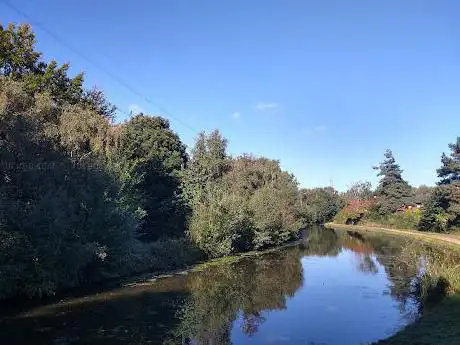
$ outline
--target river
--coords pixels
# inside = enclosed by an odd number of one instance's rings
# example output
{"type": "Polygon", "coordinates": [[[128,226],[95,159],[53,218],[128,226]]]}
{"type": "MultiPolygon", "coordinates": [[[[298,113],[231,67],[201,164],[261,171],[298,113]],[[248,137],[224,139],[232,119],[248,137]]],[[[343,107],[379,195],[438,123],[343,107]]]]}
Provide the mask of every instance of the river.
{"type": "Polygon", "coordinates": [[[347,231],[313,227],[307,230],[305,238],[298,244],[267,252],[227,259],[199,266],[194,270],[162,278],[139,281],[105,291],[48,303],[16,313],[3,319],[0,325],[1,344],[193,344],[199,345],[250,344],[366,344],[390,336],[419,316],[419,305],[413,293],[414,280],[420,272],[422,259],[406,254],[413,240],[379,234],[368,235],[347,231]]]}

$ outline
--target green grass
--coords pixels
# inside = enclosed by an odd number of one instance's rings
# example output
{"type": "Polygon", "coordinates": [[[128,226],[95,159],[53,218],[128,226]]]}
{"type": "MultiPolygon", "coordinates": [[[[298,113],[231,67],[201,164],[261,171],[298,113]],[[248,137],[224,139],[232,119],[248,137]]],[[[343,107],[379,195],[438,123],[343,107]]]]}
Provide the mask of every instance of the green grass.
{"type": "Polygon", "coordinates": [[[447,345],[460,344],[460,293],[455,294],[447,297],[435,307],[424,315],[417,321],[390,338],[378,342],[375,344],[383,344],[402,345],[417,344],[421,345],[425,344],[442,345],[447,345]]]}

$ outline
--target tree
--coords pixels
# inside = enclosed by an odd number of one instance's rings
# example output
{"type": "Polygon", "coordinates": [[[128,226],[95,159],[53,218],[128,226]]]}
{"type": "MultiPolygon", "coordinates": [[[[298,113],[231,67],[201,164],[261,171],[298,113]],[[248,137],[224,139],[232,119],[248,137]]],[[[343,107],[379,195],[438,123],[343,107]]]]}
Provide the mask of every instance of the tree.
{"type": "Polygon", "coordinates": [[[281,170],[278,161],[246,155],[232,159],[225,154],[226,140],[216,131],[213,136],[200,135],[193,150],[189,165],[184,174],[184,186],[192,213],[189,223],[189,236],[200,248],[213,257],[253,249],[259,249],[280,244],[295,237],[301,225],[296,211],[297,192],[297,184],[293,176],[281,170]]]}
{"type": "Polygon", "coordinates": [[[438,231],[447,231],[453,228],[460,227],[460,137],[458,137],[456,143],[448,144],[451,151],[450,157],[443,153],[441,159],[441,167],[437,171],[440,180],[437,187],[433,192],[426,204],[424,212],[419,224],[419,230],[438,231]]]}
{"type": "Polygon", "coordinates": [[[384,215],[392,213],[396,211],[401,207],[411,202],[412,195],[410,186],[402,177],[403,170],[400,167],[396,162],[391,150],[387,150],[385,153],[385,160],[376,167],[374,169],[379,171],[377,175],[381,177],[379,184],[376,191],[377,199],[377,206],[380,213],[384,215]]]}
{"type": "Polygon", "coordinates": [[[222,184],[215,183],[207,186],[199,202],[195,202],[193,207],[188,230],[190,237],[195,244],[211,257],[217,257],[248,250],[253,249],[253,222],[247,202],[242,196],[233,193],[229,190],[224,188],[222,184]]]}
{"type": "Polygon", "coordinates": [[[243,197],[247,202],[253,223],[253,248],[259,249],[280,244],[295,237],[301,225],[296,209],[298,192],[297,183],[293,175],[281,169],[278,161],[265,158],[256,158],[250,155],[243,155],[231,161],[230,169],[223,177],[223,182],[229,192],[243,197]]]}
{"type": "Polygon", "coordinates": [[[10,23],[5,30],[0,24],[0,75],[16,77],[29,73],[37,73],[39,69],[39,61],[41,54],[34,50],[35,42],[35,36],[31,29],[31,26],[26,24],[16,28],[15,24],[10,23]]]}
{"type": "Polygon", "coordinates": [[[415,203],[423,205],[429,200],[435,189],[435,187],[428,186],[424,185],[420,185],[419,187],[414,187],[413,189],[414,201],[415,203]]]}
{"type": "Polygon", "coordinates": [[[440,179],[439,184],[444,185],[451,184],[457,181],[460,181],[460,137],[457,137],[456,142],[448,145],[451,152],[450,156],[447,156],[444,152],[442,155],[441,160],[442,166],[437,170],[438,176],[440,179]]]}
{"type": "Polygon", "coordinates": [[[186,168],[182,173],[181,177],[182,183],[182,190],[186,201],[191,205],[195,202],[199,201],[207,185],[220,179],[229,169],[229,158],[226,152],[228,142],[217,129],[208,134],[201,132],[195,140],[195,144],[191,151],[191,155],[186,168]]]}
{"type": "Polygon", "coordinates": [[[344,205],[344,201],[339,195],[337,191],[331,187],[322,187],[324,188],[304,189],[299,190],[299,212],[302,216],[305,223],[315,223],[319,224],[331,221],[344,205]]]}
{"type": "Polygon", "coordinates": [[[353,183],[349,186],[347,192],[343,193],[343,197],[346,201],[359,200],[367,200],[373,197],[373,192],[371,183],[367,181],[359,181],[353,183]]]}
{"type": "MultiPolygon", "coordinates": [[[[47,96],[42,94],[30,95],[24,83],[1,77],[0,82],[0,271],[2,278],[0,284],[0,298],[25,295],[32,297],[50,294],[59,289],[97,280],[119,272],[126,261],[136,225],[133,217],[119,207],[116,197],[114,182],[95,159],[84,159],[81,142],[86,142],[77,137],[69,142],[62,142],[49,135],[44,119],[52,117],[46,111],[58,111],[46,106],[43,101],[47,96]],[[75,156],[69,154],[73,148],[77,148],[75,156]]],[[[91,117],[82,116],[79,128],[91,128],[91,117]]],[[[64,138],[66,132],[57,130],[58,138],[64,138]]],[[[65,120],[63,113],[57,116],[65,120]]]]}
{"type": "Polygon", "coordinates": [[[0,75],[8,77],[14,80],[20,80],[24,82],[23,86],[26,91],[33,93],[47,92],[57,105],[80,104],[80,106],[85,107],[96,112],[100,115],[110,120],[114,119],[116,107],[107,101],[103,93],[97,89],[87,90],[83,89],[84,77],[83,73],[79,73],[73,78],[68,75],[69,65],[65,64],[59,66],[57,62],[53,60],[47,63],[41,60],[42,53],[35,51],[35,36],[29,24],[16,26],[10,23],[5,30],[0,24],[0,75]]]}
{"type": "Polygon", "coordinates": [[[182,168],[186,163],[187,158],[184,146],[177,135],[170,129],[168,120],[160,117],[152,117],[141,114],[134,117],[121,126],[119,137],[114,154],[111,161],[117,174],[121,180],[125,203],[133,210],[142,210],[144,215],[142,225],[139,230],[140,238],[145,241],[152,241],[164,236],[178,237],[185,233],[186,210],[181,198],[179,175],[182,168]]]}

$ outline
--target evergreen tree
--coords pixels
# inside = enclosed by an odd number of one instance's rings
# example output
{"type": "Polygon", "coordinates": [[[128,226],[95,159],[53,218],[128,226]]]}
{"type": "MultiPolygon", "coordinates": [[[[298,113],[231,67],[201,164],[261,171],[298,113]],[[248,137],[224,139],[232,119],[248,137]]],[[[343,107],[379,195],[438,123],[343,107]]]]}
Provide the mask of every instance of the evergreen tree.
{"type": "Polygon", "coordinates": [[[450,184],[460,180],[460,137],[457,137],[456,142],[449,144],[449,148],[451,151],[450,157],[443,153],[441,159],[442,166],[437,170],[438,176],[440,179],[439,185],[445,185],[450,184]]]}
{"type": "Polygon", "coordinates": [[[448,144],[451,151],[450,157],[443,153],[441,159],[441,167],[437,171],[440,180],[437,187],[426,204],[424,212],[419,224],[419,230],[436,231],[447,231],[453,228],[460,227],[460,137],[458,137],[456,143],[448,144]]]}
{"type": "Polygon", "coordinates": [[[385,153],[385,159],[378,167],[374,167],[374,169],[379,171],[377,175],[381,177],[376,193],[378,197],[377,204],[380,213],[385,215],[395,212],[400,207],[411,202],[412,195],[411,188],[407,182],[402,177],[403,170],[400,167],[396,162],[391,150],[387,150],[385,153]]]}

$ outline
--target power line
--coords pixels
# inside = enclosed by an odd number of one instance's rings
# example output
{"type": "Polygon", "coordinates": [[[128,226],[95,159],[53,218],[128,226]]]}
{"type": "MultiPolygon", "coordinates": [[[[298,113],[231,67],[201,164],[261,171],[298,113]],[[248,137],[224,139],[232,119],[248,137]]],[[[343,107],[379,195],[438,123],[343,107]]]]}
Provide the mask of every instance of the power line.
{"type": "Polygon", "coordinates": [[[7,1],[1,0],[0,1],[17,13],[22,16],[35,26],[38,27],[56,41],[83,59],[90,63],[95,67],[132,93],[139,97],[151,105],[159,109],[160,111],[197,134],[198,134],[198,131],[188,124],[173,115],[163,107],[160,106],[144,95],[135,88],[118,76],[114,74],[108,69],[77,49],[73,46],[69,44],[59,36],[48,29],[42,24],[18,8],[7,1]]]}

